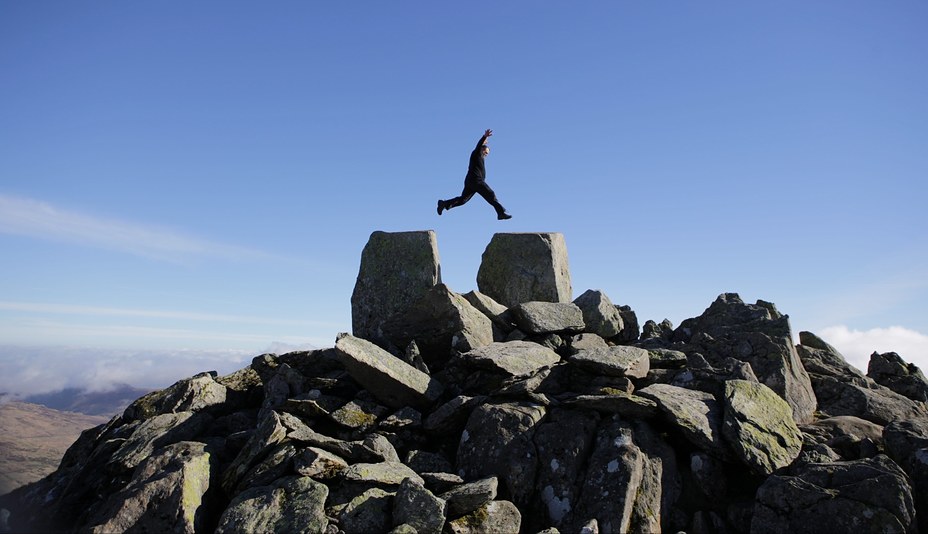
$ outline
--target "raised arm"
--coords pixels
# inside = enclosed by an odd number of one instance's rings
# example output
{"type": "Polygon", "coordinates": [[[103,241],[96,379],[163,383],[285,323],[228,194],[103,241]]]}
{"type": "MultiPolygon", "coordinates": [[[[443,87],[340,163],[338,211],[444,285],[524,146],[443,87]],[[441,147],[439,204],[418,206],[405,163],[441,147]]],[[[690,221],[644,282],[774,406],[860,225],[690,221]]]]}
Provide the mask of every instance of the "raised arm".
{"type": "Polygon", "coordinates": [[[479,149],[484,145],[486,144],[486,140],[491,136],[493,135],[493,133],[491,129],[487,129],[476,145],[476,148],[479,149]]]}

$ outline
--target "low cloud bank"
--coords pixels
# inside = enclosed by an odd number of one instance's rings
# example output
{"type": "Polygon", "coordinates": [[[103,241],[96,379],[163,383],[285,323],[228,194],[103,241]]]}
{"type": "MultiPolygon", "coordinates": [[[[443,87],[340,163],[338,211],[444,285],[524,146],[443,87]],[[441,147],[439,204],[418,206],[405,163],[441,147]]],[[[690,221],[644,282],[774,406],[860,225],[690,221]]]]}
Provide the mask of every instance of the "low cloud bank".
{"type": "Polygon", "coordinates": [[[886,328],[875,328],[867,330],[853,330],[843,325],[839,325],[822,329],[819,336],[838,350],[845,358],[850,363],[865,373],[872,353],[897,352],[906,362],[914,364],[924,371],[928,369],[928,335],[902,327],[894,326],[886,328]]]}
{"type": "MultiPolygon", "coordinates": [[[[204,371],[217,371],[221,376],[248,366],[258,352],[238,350],[125,350],[108,348],[7,346],[0,346],[0,393],[17,398],[60,391],[69,388],[98,392],[110,391],[127,384],[135,387],[157,389],[204,371]]],[[[314,348],[308,345],[293,345],[274,343],[266,352],[281,353],[314,348]]]]}

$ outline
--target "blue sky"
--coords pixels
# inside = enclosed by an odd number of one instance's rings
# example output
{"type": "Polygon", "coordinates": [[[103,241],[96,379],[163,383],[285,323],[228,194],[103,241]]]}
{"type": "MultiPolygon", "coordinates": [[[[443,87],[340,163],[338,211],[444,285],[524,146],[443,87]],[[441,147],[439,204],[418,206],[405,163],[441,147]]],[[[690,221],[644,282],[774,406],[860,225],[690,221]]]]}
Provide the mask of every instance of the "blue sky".
{"type": "MultiPolygon", "coordinates": [[[[809,2],[471,2],[453,5],[435,2],[1,2],[0,7],[0,358],[9,391],[24,374],[54,373],[83,348],[89,353],[163,354],[160,382],[181,378],[178,354],[240,354],[227,371],[275,344],[330,346],[337,332],[350,330],[350,300],[361,251],[371,231],[436,230],[445,283],[458,292],[473,290],[481,253],[495,231],[557,231],[566,235],[575,295],[595,287],[647,319],[679,321],[700,314],[721,292],[738,292],[746,301],[769,300],[790,316],[793,329],[817,332],[851,356],[895,349],[905,358],[928,366],[928,243],[924,205],[928,172],[928,4],[916,1],[831,1],[809,2]],[[487,180],[515,218],[501,223],[481,198],[438,218],[435,200],[459,194],[470,151],[485,128],[494,129],[487,180]]],[[[127,380],[153,379],[150,368],[130,373],[137,358],[127,355],[117,367],[127,380]]]]}

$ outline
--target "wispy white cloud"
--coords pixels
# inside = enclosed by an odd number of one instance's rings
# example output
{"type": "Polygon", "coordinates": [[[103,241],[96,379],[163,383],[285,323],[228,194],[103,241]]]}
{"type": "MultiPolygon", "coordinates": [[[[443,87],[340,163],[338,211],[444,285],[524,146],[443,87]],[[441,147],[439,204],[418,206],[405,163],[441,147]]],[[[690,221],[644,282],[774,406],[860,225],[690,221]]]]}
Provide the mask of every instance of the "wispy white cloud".
{"type": "Polygon", "coordinates": [[[295,344],[272,342],[262,351],[228,350],[184,350],[120,349],[83,346],[26,346],[0,345],[0,393],[20,397],[58,391],[67,388],[76,388],[91,391],[107,391],[123,384],[144,388],[160,388],[204,371],[216,371],[221,375],[230,373],[248,366],[253,358],[259,354],[269,352],[280,354],[296,350],[308,350],[316,347],[306,343],[295,344]]]}
{"type": "Polygon", "coordinates": [[[322,326],[334,326],[338,323],[290,319],[270,318],[221,314],[215,314],[170,310],[156,310],[125,308],[118,308],[52,303],[43,303],[12,301],[0,301],[0,310],[32,313],[64,315],[137,317],[165,319],[235,323],[266,324],[286,326],[304,326],[311,324],[322,326]]]}
{"type": "Polygon", "coordinates": [[[916,364],[920,369],[928,370],[928,335],[909,329],[897,326],[893,326],[886,328],[875,328],[867,330],[854,330],[842,325],[826,327],[819,332],[819,336],[838,350],[850,364],[866,372],[871,354],[875,352],[883,353],[888,352],[897,352],[906,362],[916,364]]]}
{"type": "Polygon", "coordinates": [[[219,243],[187,235],[174,230],[62,209],[43,201],[0,194],[0,233],[15,235],[111,250],[158,260],[181,263],[208,257],[239,260],[246,259],[265,259],[273,256],[264,252],[243,247],[219,243]]]}

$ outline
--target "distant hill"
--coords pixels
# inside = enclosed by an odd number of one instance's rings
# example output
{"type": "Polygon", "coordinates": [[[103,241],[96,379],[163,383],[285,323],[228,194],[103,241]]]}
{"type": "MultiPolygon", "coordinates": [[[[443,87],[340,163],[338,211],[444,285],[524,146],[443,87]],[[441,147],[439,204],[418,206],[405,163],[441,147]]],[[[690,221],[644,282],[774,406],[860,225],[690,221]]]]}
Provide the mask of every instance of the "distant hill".
{"type": "Polygon", "coordinates": [[[138,388],[124,384],[111,391],[99,392],[93,392],[75,388],[68,388],[55,392],[30,396],[22,399],[26,402],[41,405],[56,410],[92,415],[101,415],[110,417],[122,412],[132,401],[150,392],[150,389],[138,388]]]}
{"type": "Polygon", "coordinates": [[[58,466],[65,451],[75,441],[82,431],[106,422],[109,418],[105,416],[66,412],[53,409],[35,404],[13,401],[0,403],[0,452],[0,496],[20,486],[36,481],[53,472],[58,466]]]}

